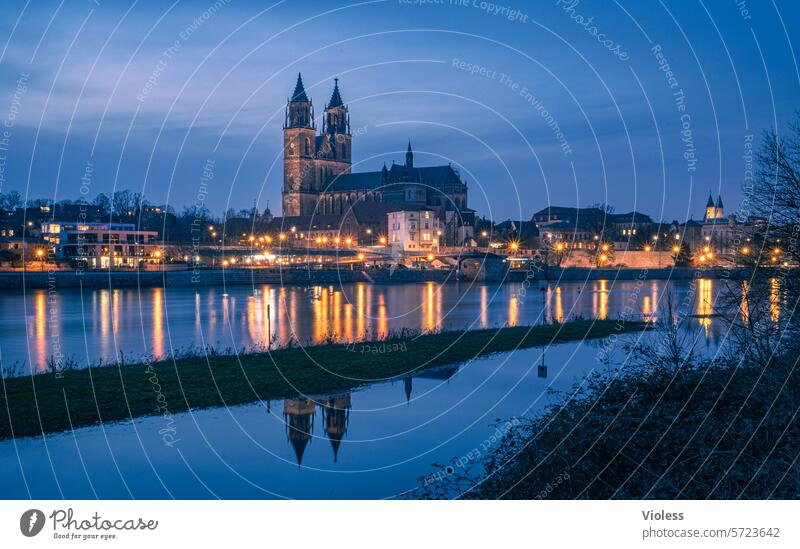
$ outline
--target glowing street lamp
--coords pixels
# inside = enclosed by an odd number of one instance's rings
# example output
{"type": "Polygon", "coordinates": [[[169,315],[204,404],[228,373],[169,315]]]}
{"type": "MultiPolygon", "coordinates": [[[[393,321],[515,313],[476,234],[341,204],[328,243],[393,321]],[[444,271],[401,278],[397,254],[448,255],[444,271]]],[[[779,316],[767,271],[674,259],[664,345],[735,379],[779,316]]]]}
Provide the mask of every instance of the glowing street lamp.
{"type": "Polygon", "coordinates": [[[427,256],[427,260],[430,262],[432,262],[435,258],[436,257],[432,254],[428,254],[427,256]]]}
{"type": "Polygon", "coordinates": [[[675,254],[679,253],[681,249],[680,246],[676,245],[672,247],[673,254],[674,252],[675,254]]]}
{"type": "Polygon", "coordinates": [[[644,252],[648,252],[652,251],[652,247],[649,245],[644,246],[644,252]]]}
{"type": "Polygon", "coordinates": [[[379,243],[382,245],[384,245],[388,242],[387,241],[386,237],[381,236],[379,239],[379,243]]]}

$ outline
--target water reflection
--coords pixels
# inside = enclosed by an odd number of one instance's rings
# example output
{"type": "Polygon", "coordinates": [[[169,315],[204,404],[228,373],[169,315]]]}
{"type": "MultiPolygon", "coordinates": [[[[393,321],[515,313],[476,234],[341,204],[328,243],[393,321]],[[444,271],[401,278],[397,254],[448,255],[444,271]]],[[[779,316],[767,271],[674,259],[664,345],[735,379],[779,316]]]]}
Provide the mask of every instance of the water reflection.
{"type": "MultiPolygon", "coordinates": [[[[338,462],[341,445],[349,430],[352,405],[352,395],[350,391],[337,394],[283,400],[283,417],[286,427],[286,439],[292,450],[297,464],[301,465],[308,446],[318,437],[314,436],[318,410],[320,414],[319,418],[324,436],[330,442],[332,461],[338,462]]],[[[452,378],[460,369],[459,364],[434,369],[412,376],[404,376],[402,389],[408,405],[412,401],[414,379],[446,381],[452,378]]]]}
{"type": "Polygon", "coordinates": [[[705,330],[707,337],[710,333],[711,323],[711,318],[714,312],[713,307],[713,281],[709,279],[700,279],[698,282],[698,292],[696,313],[699,323],[705,330]]]}
{"type": "Polygon", "coordinates": [[[772,321],[776,323],[780,320],[781,306],[781,284],[779,278],[770,278],[770,297],[769,301],[770,305],[770,316],[772,321]]]}
{"type": "MultiPolygon", "coordinates": [[[[45,371],[49,357],[60,352],[85,366],[86,362],[113,361],[120,351],[128,358],[150,353],[160,357],[179,350],[212,346],[222,350],[287,346],[293,339],[304,345],[336,340],[349,342],[381,337],[404,328],[423,331],[562,322],[580,318],[656,319],[668,293],[673,295],[675,304],[706,330],[708,339],[722,322],[714,319],[715,301],[722,285],[707,279],[699,279],[693,289],[688,282],[639,281],[538,282],[526,288],[519,284],[450,284],[442,286],[433,283],[380,286],[365,283],[304,287],[230,287],[225,295],[217,288],[163,288],[119,290],[58,291],[49,296],[46,291],[32,291],[26,296],[10,292],[0,293],[0,343],[4,364],[18,364],[18,373],[45,371]],[[16,311],[31,310],[30,320],[26,325],[16,311]]],[[[770,309],[773,320],[781,318],[781,283],[776,279],[770,283],[770,309]]]]}

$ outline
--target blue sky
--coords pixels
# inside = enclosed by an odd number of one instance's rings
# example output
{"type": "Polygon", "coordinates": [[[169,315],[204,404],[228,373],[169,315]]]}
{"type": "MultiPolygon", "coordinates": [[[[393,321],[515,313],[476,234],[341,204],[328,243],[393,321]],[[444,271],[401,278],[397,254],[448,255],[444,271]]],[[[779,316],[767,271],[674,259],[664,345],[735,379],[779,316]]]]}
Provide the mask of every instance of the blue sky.
{"type": "Polygon", "coordinates": [[[700,217],[709,191],[722,193],[728,212],[737,211],[746,170],[746,142],[770,127],[783,131],[800,105],[800,75],[797,64],[799,8],[791,1],[578,1],[515,2],[502,0],[249,2],[236,0],[113,2],[109,0],[35,1],[4,1],[0,29],[0,109],[6,145],[0,152],[2,193],[14,189],[30,197],[70,198],[127,188],[145,193],[151,201],[181,206],[195,200],[206,160],[213,159],[215,176],[205,201],[215,212],[258,205],[280,214],[282,124],[284,105],[300,70],[319,117],[337,76],[352,118],[354,171],[376,170],[385,162],[402,161],[408,137],[412,139],[417,165],[453,163],[470,185],[470,204],[481,214],[497,219],[524,218],[548,204],[584,206],[607,201],[620,212],[636,209],[666,220],[700,217]]]}

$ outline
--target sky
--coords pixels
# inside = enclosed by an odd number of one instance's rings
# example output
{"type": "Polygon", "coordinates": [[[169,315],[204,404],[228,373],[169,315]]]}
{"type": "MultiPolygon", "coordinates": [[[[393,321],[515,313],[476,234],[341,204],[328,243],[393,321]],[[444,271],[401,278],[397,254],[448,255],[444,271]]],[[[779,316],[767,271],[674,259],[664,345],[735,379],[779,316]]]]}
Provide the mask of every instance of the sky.
{"type": "Polygon", "coordinates": [[[126,188],[145,194],[149,201],[176,207],[202,202],[215,213],[254,206],[281,214],[283,110],[300,71],[319,120],[337,77],[352,120],[354,172],[377,170],[385,163],[402,162],[410,138],[418,165],[453,164],[468,184],[470,206],[494,220],[527,219],[547,205],[578,206],[607,202],[619,213],[635,209],[667,221],[701,217],[709,192],[722,195],[728,213],[745,212],[741,197],[752,167],[750,156],[766,130],[784,132],[800,107],[799,33],[800,9],[795,1],[720,0],[716,1],[463,0],[269,1],[220,0],[136,1],[86,0],[3,0],[0,25],[0,193],[16,190],[27,198],[75,199],[126,188]]]}

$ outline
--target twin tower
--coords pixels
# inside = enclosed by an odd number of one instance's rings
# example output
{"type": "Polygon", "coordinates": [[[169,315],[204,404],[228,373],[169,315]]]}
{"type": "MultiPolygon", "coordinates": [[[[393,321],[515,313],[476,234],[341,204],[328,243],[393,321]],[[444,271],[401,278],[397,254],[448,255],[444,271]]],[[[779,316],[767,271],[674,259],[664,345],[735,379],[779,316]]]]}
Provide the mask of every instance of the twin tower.
{"type": "Polygon", "coordinates": [[[338,174],[351,172],[351,146],[352,138],[348,110],[341,97],[337,78],[330,100],[325,108],[322,127],[319,136],[314,120],[313,104],[306,93],[301,76],[299,73],[294,91],[287,104],[284,127],[284,168],[283,217],[313,215],[324,190],[325,183],[338,174]]]}

